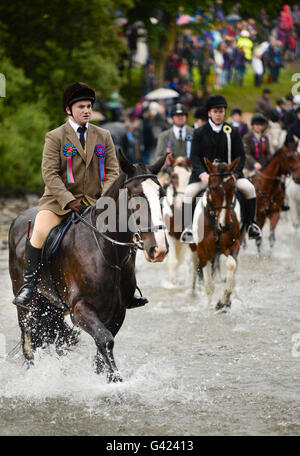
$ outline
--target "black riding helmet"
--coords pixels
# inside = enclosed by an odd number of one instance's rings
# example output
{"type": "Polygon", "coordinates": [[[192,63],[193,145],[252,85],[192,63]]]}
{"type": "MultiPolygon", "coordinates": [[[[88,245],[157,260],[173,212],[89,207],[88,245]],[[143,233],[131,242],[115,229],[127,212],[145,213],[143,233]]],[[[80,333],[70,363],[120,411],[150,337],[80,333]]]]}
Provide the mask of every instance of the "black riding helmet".
{"type": "Polygon", "coordinates": [[[94,90],[84,83],[79,82],[75,82],[70,84],[64,89],[62,98],[62,102],[64,111],[66,111],[66,108],[69,107],[71,111],[71,106],[76,102],[83,100],[88,100],[94,103],[95,99],[95,94],[94,90]]]}
{"type": "Polygon", "coordinates": [[[206,107],[207,111],[214,108],[224,107],[226,110],[227,106],[227,102],[225,98],[221,95],[217,94],[212,94],[208,99],[206,103],[206,107]]]}
{"type": "Polygon", "coordinates": [[[171,116],[178,114],[188,115],[188,113],[186,107],[182,104],[180,103],[176,103],[176,104],[172,106],[171,112],[171,116]]]}
{"type": "Polygon", "coordinates": [[[263,114],[259,113],[256,113],[252,116],[251,121],[251,125],[258,124],[262,125],[267,123],[267,120],[263,114]]]}

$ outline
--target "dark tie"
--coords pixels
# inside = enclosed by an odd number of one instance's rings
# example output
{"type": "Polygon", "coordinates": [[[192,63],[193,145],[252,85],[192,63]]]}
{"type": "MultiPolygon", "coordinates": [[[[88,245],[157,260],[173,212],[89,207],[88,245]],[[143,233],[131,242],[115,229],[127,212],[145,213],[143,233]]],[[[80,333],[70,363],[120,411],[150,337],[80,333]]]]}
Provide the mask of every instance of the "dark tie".
{"type": "Polygon", "coordinates": [[[85,148],[85,138],[84,134],[87,128],[86,126],[79,126],[77,130],[80,134],[80,142],[84,151],[85,148]]]}
{"type": "Polygon", "coordinates": [[[179,140],[181,143],[183,139],[182,136],[182,129],[179,129],[179,140]]]}

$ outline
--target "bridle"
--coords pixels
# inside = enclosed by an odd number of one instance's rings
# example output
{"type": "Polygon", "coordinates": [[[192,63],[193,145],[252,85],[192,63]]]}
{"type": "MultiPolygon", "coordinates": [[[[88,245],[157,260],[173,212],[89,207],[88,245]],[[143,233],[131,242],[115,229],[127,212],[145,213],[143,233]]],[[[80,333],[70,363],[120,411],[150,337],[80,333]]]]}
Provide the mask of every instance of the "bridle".
{"type": "MultiPolygon", "coordinates": [[[[75,217],[78,219],[96,234],[97,234],[104,239],[115,245],[130,247],[132,249],[138,249],[143,250],[143,241],[141,237],[141,233],[154,232],[160,229],[166,229],[166,225],[162,224],[158,225],[151,225],[146,227],[140,228],[133,234],[134,237],[133,242],[124,242],[118,241],[114,239],[102,232],[97,229],[93,224],[88,222],[85,218],[80,215],[79,213],[75,212],[75,217]]],[[[150,174],[144,174],[135,176],[128,179],[124,182],[125,187],[129,182],[137,179],[154,178],[157,180],[157,176],[149,173],[150,174]]],[[[133,197],[138,195],[132,195],[133,197]]]]}
{"type": "MultiPolygon", "coordinates": [[[[212,199],[210,198],[209,202],[212,208],[213,215],[216,215],[216,211],[219,210],[224,209],[228,209],[233,210],[236,204],[236,192],[234,192],[234,196],[233,201],[230,205],[215,205],[212,199]]],[[[210,176],[219,176],[217,177],[224,176],[233,176],[234,173],[232,172],[225,172],[223,173],[211,173],[210,176]]],[[[210,193],[208,193],[208,196],[210,196],[210,193]]],[[[221,186],[220,184],[219,187],[221,186]]],[[[209,186],[208,189],[209,191],[209,186]]]]}
{"type": "MultiPolygon", "coordinates": [[[[213,224],[215,242],[220,249],[220,235],[229,230],[232,225],[232,221],[228,224],[223,227],[222,228],[218,222],[218,216],[217,211],[224,209],[229,209],[232,215],[236,204],[236,192],[234,192],[234,197],[232,203],[228,205],[216,205],[211,198],[210,188],[208,185],[208,193],[207,202],[210,206],[204,208],[204,212],[208,218],[213,224]]],[[[211,173],[210,176],[233,176],[234,172],[217,172],[215,173],[211,173]]],[[[218,187],[222,186],[219,183],[218,187]]]]}

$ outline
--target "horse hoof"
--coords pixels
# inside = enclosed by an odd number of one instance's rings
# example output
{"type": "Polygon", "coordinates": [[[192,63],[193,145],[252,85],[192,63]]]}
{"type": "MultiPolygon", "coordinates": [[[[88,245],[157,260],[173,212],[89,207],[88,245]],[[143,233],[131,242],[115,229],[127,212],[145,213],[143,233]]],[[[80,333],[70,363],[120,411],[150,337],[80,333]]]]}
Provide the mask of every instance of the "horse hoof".
{"type": "Polygon", "coordinates": [[[107,380],[108,378],[108,383],[118,383],[123,382],[123,380],[120,374],[121,373],[115,372],[110,374],[109,373],[107,380]]]}
{"type": "Polygon", "coordinates": [[[223,303],[219,300],[215,308],[216,312],[221,313],[227,313],[228,311],[231,307],[231,302],[225,304],[223,303]]]}

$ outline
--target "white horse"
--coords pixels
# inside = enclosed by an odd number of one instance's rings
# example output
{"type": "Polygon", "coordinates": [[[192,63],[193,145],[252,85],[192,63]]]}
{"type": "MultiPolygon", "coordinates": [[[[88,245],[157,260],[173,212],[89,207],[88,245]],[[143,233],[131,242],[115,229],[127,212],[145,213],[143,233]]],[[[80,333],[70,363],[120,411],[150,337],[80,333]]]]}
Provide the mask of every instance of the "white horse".
{"type": "Polygon", "coordinates": [[[171,155],[169,159],[171,167],[170,182],[166,188],[166,198],[164,199],[163,210],[164,221],[167,227],[167,239],[169,244],[168,263],[168,276],[169,280],[172,284],[176,284],[177,274],[180,265],[183,264],[185,257],[189,257],[188,261],[191,273],[190,272],[191,287],[194,291],[196,280],[196,274],[198,263],[196,252],[193,252],[189,245],[180,242],[180,236],[183,230],[183,205],[184,193],[189,181],[191,170],[190,160],[186,157],[179,156],[176,160],[171,155]]]}
{"type": "Polygon", "coordinates": [[[288,177],[286,180],[286,196],[288,200],[288,203],[290,207],[290,211],[289,212],[292,224],[296,231],[299,228],[300,224],[300,181],[298,184],[292,177],[288,177]]]}

